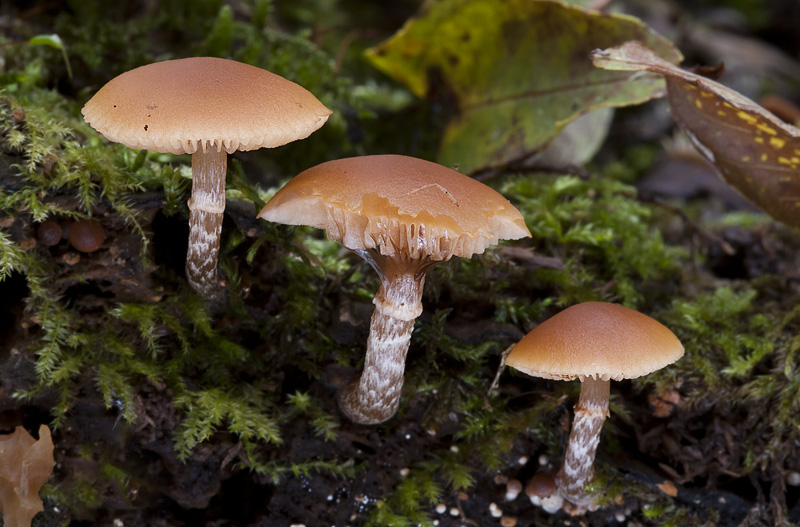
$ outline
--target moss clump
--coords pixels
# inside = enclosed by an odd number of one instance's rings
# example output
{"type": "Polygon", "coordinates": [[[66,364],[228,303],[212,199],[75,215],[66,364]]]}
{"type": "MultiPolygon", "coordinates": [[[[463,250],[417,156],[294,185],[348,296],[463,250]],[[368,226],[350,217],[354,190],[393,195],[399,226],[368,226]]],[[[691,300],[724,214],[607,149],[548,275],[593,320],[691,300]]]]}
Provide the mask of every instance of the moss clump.
{"type": "Polygon", "coordinates": [[[686,255],[681,249],[667,245],[658,231],[651,226],[652,210],[637,201],[635,189],[616,180],[600,177],[584,179],[573,176],[564,176],[556,178],[517,178],[503,185],[500,191],[513,198],[523,214],[541,252],[558,256],[565,269],[539,271],[538,276],[557,285],[559,289],[559,304],[564,305],[603,298],[614,299],[631,307],[641,304],[650,280],[661,280],[675,272],[686,255]]]}
{"type": "Polygon", "coordinates": [[[766,290],[721,288],[691,300],[676,300],[663,317],[682,339],[686,347],[686,357],[667,372],[652,377],[647,381],[662,384],[682,382],[688,420],[702,419],[710,407],[716,407],[721,413],[737,413],[745,425],[737,430],[735,457],[726,460],[726,470],[744,474],[761,471],[778,476],[783,473],[786,457],[800,437],[793,418],[800,409],[800,380],[795,373],[800,342],[798,336],[798,308],[789,309],[764,298],[766,290]]]}

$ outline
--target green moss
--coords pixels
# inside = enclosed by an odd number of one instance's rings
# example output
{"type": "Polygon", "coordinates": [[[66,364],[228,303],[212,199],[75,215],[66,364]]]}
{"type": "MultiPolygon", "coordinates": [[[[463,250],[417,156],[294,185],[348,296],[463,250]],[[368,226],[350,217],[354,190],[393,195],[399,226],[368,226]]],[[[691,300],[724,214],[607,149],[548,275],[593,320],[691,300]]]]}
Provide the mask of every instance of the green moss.
{"type": "Polygon", "coordinates": [[[308,420],[316,436],[322,437],[327,441],[335,441],[337,437],[335,429],[339,426],[334,417],[324,411],[318,401],[315,401],[308,393],[299,392],[299,391],[288,395],[287,400],[289,407],[288,411],[284,415],[284,419],[291,419],[302,416],[308,420]]]}
{"type": "Polygon", "coordinates": [[[709,389],[720,388],[726,381],[725,376],[741,376],[750,372],[755,364],[766,354],[772,351],[774,343],[762,337],[768,320],[762,315],[752,316],[753,302],[757,294],[756,290],[746,290],[738,293],[729,288],[721,288],[711,293],[703,295],[694,300],[676,301],[670,310],[664,313],[663,318],[670,328],[678,334],[688,352],[680,363],[680,369],[694,372],[690,378],[700,378],[709,389]]]}
{"type": "Polygon", "coordinates": [[[102,464],[100,473],[108,480],[115,483],[119,489],[126,489],[131,477],[126,471],[111,463],[106,462],[102,464]]]}
{"type": "Polygon", "coordinates": [[[268,416],[272,403],[266,395],[254,387],[246,387],[239,393],[231,391],[226,392],[218,388],[188,391],[176,397],[175,402],[176,406],[185,412],[185,417],[175,434],[176,448],[184,461],[190,454],[192,448],[198,443],[209,440],[214,432],[224,424],[228,430],[238,436],[247,451],[252,452],[257,442],[270,443],[279,443],[281,440],[277,422],[268,416]]]}
{"type": "Polygon", "coordinates": [[[652,167],[661,149],[651,144],[634,144],[626,147],[620,155],[620,159],[615,159],[602,166],[595,167],[596,172],[600,173],[605,178],[631,185],[637,181],[652,167]]]}
{"type": "Polygon", "coordinates": [[[642,300],[642,291],[647,289],[647,281],[661,279],[676,271],[685,254],[682,250],[667,245],[658,231],[649,225],[651,210],[636,200],[635,190],[631,187],[613,180],[599,177],[584,180],[573,176],[555,177],[519,177],[501,186],[501,192],[511,197],[522,212],[537,244],[543,253],[557,255],[564,264],[564,270],[544,269],[536,273],[537,277],[557,287],[560,306],[590,300],[615,300],[635,308],[642,300]]]}
{"type": "Polygon", "coordinates": [[[669,500],[663,498],[653,502],[649,503],[643,507],[642,513],[645,518],[655,521],[658,525],[666,527],[695,526],[708,525],[706,526],[717,525],[716,520],[707,521],[703,521],[693,514],[669,500]]]}
{"type": "Polygon", "coordinates": [[[800,408],[800,381],[795,373],[797,366],[796,351],[800,346],[798,338],[798,308],[783,313],[778,305],[764,302],[757,289],[734,290],[729,288],[721,288],[692,300],[678,300],[664,315],[664,319],[682,339],[686,347],[686,356],[667,372],[648,377],[647,382],[668,383],[679,379],[687,385],[685,407],[700,410],[711,405],[738,412],[746,425],[739,430],[741,443],[748,445],[734,465],[743,472],[759,471],[769,467],[780,466],[800,436],[794,418],[800,408]]]}
{"type": "Polygon", "coordinates": [[[250,458],[247,465],[256,472],[267,477],[276,485],[282,480],[290,476],[299,477],[297,476],[311,477],[317,474],[322,474],[341,479],[354,479],[364,467],[356,465],[352,459],[341,461],[333,459],[310,459],[299,462],[280,462],[274,461],[266,463],[260,463],[250,458]]]}
{"type": "Polygon", "coordinates": [[[71,504],[73,509],[82,510],[91,510],[100,507],[103,497],[100,492],[97,482],[85,477],[77,477],[72,480],[68,492],[70,499],[76,500],[71,504]]]}

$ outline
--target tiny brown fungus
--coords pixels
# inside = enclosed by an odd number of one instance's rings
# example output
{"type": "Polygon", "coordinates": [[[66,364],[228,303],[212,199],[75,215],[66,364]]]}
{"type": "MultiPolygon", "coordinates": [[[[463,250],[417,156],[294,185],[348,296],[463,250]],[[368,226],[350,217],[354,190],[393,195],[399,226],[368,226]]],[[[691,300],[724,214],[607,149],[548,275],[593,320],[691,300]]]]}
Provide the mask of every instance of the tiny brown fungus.
{"type": "Polygon", "coordinates": [[[192,196],[188,203],[190,211],[190,234],[186,265],[187,279],[196,291],[210,300],[221,299],[222,293],[217,275],[217,263],[225,201],[225,184],[228,153],[275,147],[306,137],[325,123],[331,112],[309,92],[295,83],[260,68],[230,60],[208,57],[197,57],[160,62],[136,68],[113,79],[97,92],[82,110],[85,120],[111,141],[120,142],[131,148],[178,154],[192,154],[192,196]]]}
{"type": "Polygon", "coordinates": [[[470,257],[502,239],[517,239],[531,235],[521,214],[501,195],[487,186],[448,168],[424,160],[398,155],[376,155],[330,161],[309,169],[294,178],[275,195],[258,215],[264,219],[285,224],[308,225],[326,230],[327,236],[363,257],[379,274],[381,285],[373,301],[375,308],[372,318],[363,372],[360,378],[340,390],[338,397],[341,409],[353,421],[364,424],[377,424],[389,419],[397,410],[403,382],[405,361],[415,320],[422,311],[421,299],[426,272],[437,263],[449,260],[453,256],[470,257]]]}
{"type": "Polygon", "coordinates": [[[514,501],[523,489],[522,484],[517,478],[513,478],[508,480],[506,487],[506,491],[505,498],[506,501],[514,501]]]}
{"type": "Polygon", "coordinates": [[[533,504],[540,507],[548,513],[555,513],[562,509],[564,501],[562,497],[558,494],[556,481],[552,475],[548,473],[536,473],[528,483],[525,489],[527,495],[533,504]]]}
{"type": "Polygon", "coordinates": [[[573,513],[581,513],[594,508],[597,496],[587,491],[585,486],[594,477],[593,464],[602,426],[609,412],[610,380],[628,379],[646,375],[678,360],[684,354],[684,348],[676,336],[662,324],[643,314],[620,305],[602,302],[586,302],[568,308],[537,326],[516,345],[506,359],[506,364],[531,376],[560,380],[581,379],[581,390],[563,464],[556,477],[559,496],[574,505],[573,513]]]}
{"type": "Polygon", "coordinates": [[[540,498],[546,498],[552,495],[556,492],[557,488],[555,480],[550,474],[542,473],[536,473],[531,479],[526,487],[526,494],[530,497],[537,496],[540,498]]]}
{"type": "Polygon", "coordinates": [[[69,241],[72,246],[79,251],[86,253],[90,253],[99,249],[105,240],[105,231],[101,223],[94,220],[79,220],[70,224],[69,235],[69,241]]]}
{"type": "Polygon", "coordinates": [[[63,229],[56,221],[49,220],[40,224],[37,230],[37,238],[42,244],[49,247],[57,245],[61,241],[63,233],[63,229]]]}

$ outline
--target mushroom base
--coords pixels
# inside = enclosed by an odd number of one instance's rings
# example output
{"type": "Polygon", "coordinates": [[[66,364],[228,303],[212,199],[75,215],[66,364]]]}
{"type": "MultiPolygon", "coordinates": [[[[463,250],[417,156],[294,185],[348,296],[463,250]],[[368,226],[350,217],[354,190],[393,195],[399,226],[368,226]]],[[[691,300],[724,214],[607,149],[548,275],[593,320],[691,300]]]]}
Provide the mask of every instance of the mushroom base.
{"type": "Polygon", "coordinates": [[[391,418],[397,411],[403,384],[405,361],[415,320],[422,312],[421,300],[424,284],[425,272],[437,262],[429,259],[413,259],[397,256],[391,257],[383,256],[374,251],[356,251],[374,267],[381,277],[381,285],[373,301],[375,309],[372,315],[364,368],[361,377],[340,389],[338,399],[340,408],[352,421],[362,424],[378,424],[391,418]]]}
{"type": "Polygon", "coordinates": [[[187,279],[194,290],[208,301],[217,301],[222,298],[223,290],[217,276],[217,264],[225,205],[225,183],[227,163],[227,153],[223,150],[217,151],[212,147],[206,152],[199,150],[192,155],[192,195],[188,203],[190,211],[190,232],[186,263],[187,279]]]}
{"type": "Polygon", "coordinates": [[[586,378],[581,383],[581,390],[579,400],[575,407],[575,415],[562,467],[556,477],[559,495],[573,505],[571,513],[582,513],[595,507],[596,495],[585,490],[585,486],[594,476],[593,465],[603,423],[609,414],[610,381],[586,378]]]}

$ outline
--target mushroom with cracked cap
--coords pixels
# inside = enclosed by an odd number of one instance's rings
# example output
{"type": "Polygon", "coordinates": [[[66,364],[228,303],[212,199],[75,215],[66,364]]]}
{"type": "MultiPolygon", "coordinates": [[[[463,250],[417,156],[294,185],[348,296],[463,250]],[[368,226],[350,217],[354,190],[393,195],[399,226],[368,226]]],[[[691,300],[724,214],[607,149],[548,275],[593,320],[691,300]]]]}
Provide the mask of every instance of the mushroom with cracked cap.
{"type": "Polygon", "coordinates": [[[685,350],[677,337],[667,328],[655,320],[634,310],[615,304],[600,302],[586,302],[568,308],[537,326],[516,345],[506,359],[506,364],[529,375],[549,379],[564,380],[581,379],[581,390],[563,464],[556,477],[558,492],[562,498],[573,505],[572,513],[582,513],[596,507],[596,495],[586,490],[586,485],[594,477],[593,464],[602,426],[609,412],[610,381],[640,377],[667,366],[681,358],[685,350]]]}
{"type": "Polygon", "coordinates": [[[308,225],[327,230],[327,236],[363,257],[379,273],[381,284],[375,297],[364,367],[361,377],[341,389],[338,396],[341,409],[353,421],[364,424],[378,424],[392,417],[398,408],[406,357],[415,320],[422,311],[421,299],[426,272],[433,266],[454,256],[470,257],[502,239],[515,239],[531,236],[521,214],[501,195],[487,186],[455,171],[431,162],[401,155],[375,155],[331,161],[307,170],[294,178],[266,204],[258,216],[270,221],[294,225],[308,225]]]}
{"type": "Polygon", "coordinates": [[[208,57],[197,57],[160,62],[140,67],[122,74],[110,81],[87,102],[82,111],[86,121],[111,141],[122,143],[130,148],[177,154],[192,154],[192,195],[190,201],[190,234],[186,265],[187,279],[197,292],[208,298],[220,298],[221,292],[216,275],[221,229],[225,204],[225,183],[228,154],[236,151],[276,147],[306,137],[324,124],[331,112],[303,87],[265,70],[232,60],[208,57]]]}

